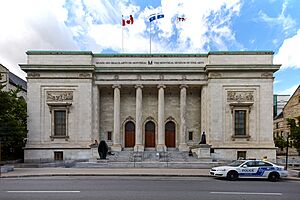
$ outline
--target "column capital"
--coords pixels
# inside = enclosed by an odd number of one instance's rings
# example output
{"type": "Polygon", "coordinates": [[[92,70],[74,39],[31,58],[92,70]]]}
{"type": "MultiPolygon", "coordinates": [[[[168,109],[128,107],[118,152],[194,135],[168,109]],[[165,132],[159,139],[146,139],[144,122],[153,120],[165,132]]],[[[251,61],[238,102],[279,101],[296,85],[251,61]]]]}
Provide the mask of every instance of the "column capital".
{"type": "Polygon", "coordinates": [[[186,84],[182,84],[178,87],[181,89],[184,88],[188,88],[188,85],[186,84]]]}
{"type": "Polygon", "coordinates": [[[118,84],[114,84],[112,87],[113,89],[117,88],[120,89],[121,87],[122,86],[118,84]]]}
{"type": "Polygon", "coordinates": [[[141,88],[142,90],[143,86],[142,84],[139,84],[135,85],[136,90],[137,88],[141,88]]]}
{"type": "Polygon", "coordinates": [[[163,89],[167,87],[166,86],[162,84],[159,84],[157,87],[158,89],[163,88],[163,89]]]}

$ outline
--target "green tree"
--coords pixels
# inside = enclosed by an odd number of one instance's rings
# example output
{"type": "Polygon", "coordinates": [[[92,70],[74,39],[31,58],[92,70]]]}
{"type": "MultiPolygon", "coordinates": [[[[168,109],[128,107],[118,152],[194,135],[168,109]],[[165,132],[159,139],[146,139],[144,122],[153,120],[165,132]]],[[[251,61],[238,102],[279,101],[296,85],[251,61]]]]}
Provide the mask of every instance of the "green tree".
{"type": "Polygon", "coordinates": [[[283,137],[284,136],[277,136],[279,137],[275,137],[274,140],[275,146],[281,149],[282,152],[283,148],[286,148],[286,142],[283,137]]]}
{"type": "Polygon", "coordinates": [[[298,154],[300,155],[300,116],[295,118],[297,119],[297,123],[295,119],[287,119],[290,130],[290,139],[293,140],[293,147],[297,149],[298,154]]]}
{"type": "Polygon", "coordinates": [[[0,137],[2,153],[1,152],[2,160],[16,159],[23,158],[23,151],[22,149],[24,145],[24,139],[27,135],[27,106],[26,102],[24,98],[17,95],[21,91],[20,87],[15,90],[6,91],[2,91],[4,86],[0,86],[0,137]]]}

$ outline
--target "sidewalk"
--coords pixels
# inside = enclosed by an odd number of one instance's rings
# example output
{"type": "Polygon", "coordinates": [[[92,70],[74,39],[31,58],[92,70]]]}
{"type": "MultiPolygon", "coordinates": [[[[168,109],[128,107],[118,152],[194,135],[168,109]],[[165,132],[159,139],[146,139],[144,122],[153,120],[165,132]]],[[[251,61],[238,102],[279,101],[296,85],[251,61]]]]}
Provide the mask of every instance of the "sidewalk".
{"type": "MultiPolygon", "coordinates": [[[[183,169],[161,168],[62,168],[56,167],[58,168],[16,168],[11,172],[1,174],[1,178],[9,178],[32,177],[57,176],[157,176],[180,177],[211,177],[209,173],[210,169],[183,169]]],[[[289,177],[284,179],[295,180],[300,181],[299,175],[299,171],[293,170],[289,170],[289,177]]]]}
{"type": "Polygon", "coordinates": [[[27,177],[50,176],[178,176],[185,177],[183,176],[190,177],[209,177],[209,169],[181,169],[159,168],[102,168],[16,168],[11,172],[1,174],[1,178],[8,178],[27,177]]]}

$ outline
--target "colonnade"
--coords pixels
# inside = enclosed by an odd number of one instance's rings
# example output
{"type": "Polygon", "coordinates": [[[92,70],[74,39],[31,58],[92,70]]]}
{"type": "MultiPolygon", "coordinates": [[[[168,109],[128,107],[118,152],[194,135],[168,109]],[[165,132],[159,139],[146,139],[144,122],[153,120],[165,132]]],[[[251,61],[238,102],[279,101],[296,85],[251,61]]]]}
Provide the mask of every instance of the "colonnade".
{"type": "MultiPolygon", "coordinates": [[[[158,91],[158,129],[157,127],[158,132],[157,137],[156,151],[166,151],[165,138],[165,103],[164,99],[165,95],[164,93],[166,86],[161,84],[157,85],[158,91]]],[[[120,93],[121,85],[113,85],[114,93],[114,112],[113,135],[113,140],[112,151],[121,151],[122,147],[120,137],[121,139],[120,118],[120,105],[121,99],[120,93]]],[[[142,138],[142,119],[143,107],[142,102],[143,94],[142,96],[143,90],[143,85],[135,85],[136,93],[136,123],[135,142],[134,151],[144,151],[144,146],[142,138]]],[[[180,122],[179,135],[180,133],[178,147],[181,151],[187,150],[186,137],[187,126],[186,125],[186,109],[187,103],[186,105],[187,93],[187,85],[180,85],[180,122]]]]}

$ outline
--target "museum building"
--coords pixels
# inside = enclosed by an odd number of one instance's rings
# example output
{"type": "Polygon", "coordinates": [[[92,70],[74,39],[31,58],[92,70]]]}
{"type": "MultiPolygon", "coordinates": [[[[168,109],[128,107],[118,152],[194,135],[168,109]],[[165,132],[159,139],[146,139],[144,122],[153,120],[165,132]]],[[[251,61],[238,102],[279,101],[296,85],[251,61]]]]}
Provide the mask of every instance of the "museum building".
{"type": "Polygon", "coordinates": [[[266,51],[234,52],[210,52],[206,54],[96,54],[89,51],[27,51],[27,64],[20,64],[21,68],[27,73],[28,137],[25,149],[25,161],[62,160],[75,159],[91,159],[91,144],[95,141],[105,140],[113,152],[125,151],[155,151],[159,152],[174,151],[187,151],[199,143],[203,132],[205,132],[207,144],[211,145],[211,155],[215,160],[225,159],[232,160],[241,157],[253,157],[260,158],[267,155],[270,160],[276,160],[276,151],[273,140],[273,73],[279,69],[280,65],[273,65],[273,52],[266,51]]]}

